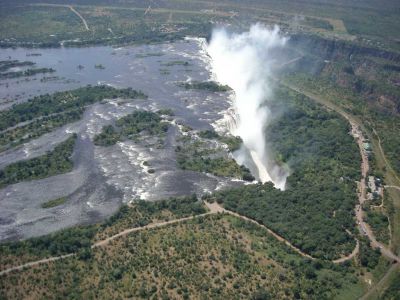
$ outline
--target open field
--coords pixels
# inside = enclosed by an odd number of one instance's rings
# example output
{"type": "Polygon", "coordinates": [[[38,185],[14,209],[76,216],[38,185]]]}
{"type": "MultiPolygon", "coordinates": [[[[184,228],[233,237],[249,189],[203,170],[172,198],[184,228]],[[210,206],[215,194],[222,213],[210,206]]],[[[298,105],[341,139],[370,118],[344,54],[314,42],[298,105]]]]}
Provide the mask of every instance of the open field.
{"type": "Polygon", "coordinates": [[[208,36],[213,24],[224,23],[240,28],[257,21],[271,25],[276,24],[291,32],[303,32],[315,34],[335,39],[352,40],[362,44],[377,47],[399,49],[397,34],[399,30],[396,14],[399,9],[393,1],[385,1],[376,11],[369,2],[361,4],[358,2],[326,4],[303,0],[300,5],[290,1],[251,1],[245,5],[232,1],[221,1],[215,2],[174,0],[167,3],[160,1],[153,1],[149,4],[138,1],[126,1],[122,4],[117,2],[103,1],[98,2],[88,1],[75,3],[71,1],[43,2],[30,0],[18,2],[18,6],[7,4],[3,6],[0,28],[1,45],[57,46],[61,43],[67,45],[114,44],[130,42],[152,42],[181,38],[186,35],[208,36]]]}

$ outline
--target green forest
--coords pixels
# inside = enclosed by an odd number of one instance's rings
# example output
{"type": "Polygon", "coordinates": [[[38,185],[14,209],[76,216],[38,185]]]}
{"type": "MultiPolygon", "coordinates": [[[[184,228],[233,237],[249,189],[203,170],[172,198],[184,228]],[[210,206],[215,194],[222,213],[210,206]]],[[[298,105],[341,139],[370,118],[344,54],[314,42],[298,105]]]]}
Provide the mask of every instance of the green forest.
{"type": "Polygon", "coordinates": [[[30,61],[9,60],[3,60],[1,61],[0,62],[0,72],[3,73],[8,71],[9,69],[17,67],[22,67],[31,66],[35,65],[35,63],[30,61]]]}
{"type": "Polygon", "coordinates": [[[0,112],[0,130],[6,129],[19,123],[31,120],[35,118],[47,116],[52,114],[59,113],[69,110],[83,107],[105,99],[125,98],[132,99],[145,97],[145,95],[141,92],[136,91],[130,88],[124,89],[117,89],[107,86],[88,86],[86,87],[66,92],[58,92],[51,95],[48,94],[37,96],[24,103],[17,104],[8,110],[0,112]]]}
{"type": "Polygon", "coordinates": [[[210,130],[200,131],[198,135],[201,139],[194,139],[190,136],[184,136],[179,139],[179,143],[175,148],[178,166],[184,170],[190,170],[198,172],[209,173],[218,176],[235,178],[247,181],[251,181],[255,180],[249,169],[244,166],[240,166],[220,145],[216,146],[209,140],[215,140],[227,146],[230,152],[236,150],[242,142],[240,138],[229,136],[223,137],[210,130]]]}
{"type": "Polygon", "coordinates": [[[73,167],[73,163],[71,158],[77,136],[75,134],[55,147],[54,150],[48,152],[44,155],[27,160],[22,160],[11,164],[0,170],[0,189],[6,185],[17,183],[22,181],[38,179],[44,178],[71,171],[73,167]]]}
{"type": "Polygon", "coordinates": [[[168,129],[168,124],[161,118],[159,114],[142,110],[138,110],[120,119],[115,122],[115,126],[111,125],[104,126],[101,133],[94,137],[94,144],[100,146],[110,146],[121,140],[128,139],[134,139],[138,134],[143,132],[149,135],[153,136],[165,134],[168,129]]]}
{"type": "Polygon", "coordinates": [[[400,0],[282,0],[220,0],[216,1],[164,0],[2,0],[0,4],[0,48],[4,54],[0,60],[0,148],[2,166],[0,175],[0,202],[0,236],[5,239],[0,245],[0,299],[229,299],[267,300],[271,299],[399,300],[400,295],[400,212],[400,0]],[[218,76],[218,59],[208,47],[216,29],[226,29],[226,37],[234,45],[241,37],[268,40],[265,51],[251,50],[259,45],[249,42],[228,67],[241,64],[241,55],[251,54],[252,61],[245,66],[260,70],[247,85],[256,88],[259,75],[267,82],[264,104],[268,111],[264,134],[268,156],[266,167],[276,166],[288,174],[284,190],[276,189],[272,183],[257,183],[249,169],[238,164],[234,158],[244,146],[242,138],[219,133],[219,119],[234,95],[230,87],[205,78],[218,76]],[[24,188],[55,180],[49,177],[75,171],[77,158],[85,159],[85,180],[74,190],[52,197],[23,194],[24,188]],[[147,201],[127,197],[139,194],[148,199],[187,191],[185,182],[173,183],[186,174],[197,194],[147,201]],[[39,152],[44,141],[61,132],[65,137],[39,156],[17,161],[23,151],[39,152]],[[149,88],[150,100],[145,103],[152,111],[136,109],[149,97],[141,91],[130,88],[119,89],[106,85],[83,86],[85,82],[107,82],[116,86],[138,85],[149,88]],[[101,46],[100,57],[87,59],[71,48],[101,46]],[[54,221],[59,218],[61,230],[40,237],[41,228],[54,221]],[[249,28],[253,24],[280,29],[270,36],[249,28]],[[56,54],[61,51],[71,52],[71,65],[64,68],[66,60],[56,54]],[[37,202],[31,212],[21,203],[33,197],[37,202]],[[362,146],[367,149],[368,163],[361,162],[362,146]],[[79,151],[86,145],[90,147],[84,158],[79,151]],[[128,160],[139,174],[129,173],[128,160]],[[35,96],[50,90],[66,91],[35,96]],[[372,232],[366,232],[361,216],[372,232]],[[363,199],[364,183],[365,179],[367,196],[363,199]],[[67,218],[78,211],[79,218],[67,218]],[[226,210],[210,205],[217,202],[226,210]],[[124,117],[115,117],[125,111],[124,117]]]}
{"type": "MultiPolygon", "coordinates": [[[[281,117],[268,126],[266,134],[267,139],[276,156],[276,161],[289,166],[291,173],[287,180],[287,187],[285,191],[276,190],[271,183],[246,186],[230,190],[218,192],[212,197],[229,209],[249,217],[267,226],[310,255],[323,259],[334,259],[351,252],[355,245],[354,239],[346,233],[344,229],[354,231],[353,209],[356,202],[356,187],[354,181],[359,178],[359,171],[360,159],[357,147],[349,133],[349,127],[346,121],[335,114],[328,112],[304,96],[282,88],[276,91],[276,102],[287,106],[281,117]]],[[[281,110],[277,104],[275,110],[281,110]]]]}
{"type": "Polygon", "coordinates": [[[206,210],[196,197],[175,198],[158,202],[136,202],[132,207],[124,206],[111,218],[100,225],[71,228],[46,236],[0,246],[1,268],[37,257],[75,252],[76,256],[3,276],[0,287],[7,297],[22,298],[29,292],[31,296],[52,298],[59,296],[69,299],[85,298],[107,299],[116,297],[142,299],[209,298],[238,299],[330,299],[338,295],[339,290],[354,289],[357,285],[357,279],[354,273],[354,268],[348,265],[335,265],[328,262],[306,260],[282,243],[278,242],[262,228],[254,224],[226,215],[208,216],[161,228],[134,233],[117,239],[105,247],[89,249],[92,241],[118,232],[124,228],[140,226],[156,221],[202,213],[206,210]]]}
{"type": "Polygon", "coordinates": [[[4,72],[0,73],[0,80],[3,79],[17,78],[22,77],[33,76],[38,74],[53,73],[55,72],[55,70],[51,68],[31,68],[24,71],[20,71],[4,72]]]}
{"type": "Polygon", "coordinates": [[[106,99],[111,99],[122,98],[127,99],[146,98],[147,96],[140,91],[136,91],[130,88],[124,89],[117,89],[107,86],[86,86],[86,87],[64,92],[59,92],[52,94],[47,94],[34,97],[27,102],[13,105],[9,110],[0,111],[0,151],[14,147],[51,131],[66,124],[79,120],[81,118],[86,106],[106,99]]]}
{"type": "Polygon", "coordinates": [[[194,194],[193,196],[172,198],[155,202],[141,201],[136,201],[133,206],[122,205],[119,210],[110,217],[99,224],[84,226],[78,226],[61,230],[55,233],[18,242],[14,242],[4,243],[0,245],[0,270],[5,268],[10,265],[14,265],[18,262],[21,263],[54,255],[59,255],[77,252],[81,250],[89,247],[96,241],[103,239],[119,232],[124,229],[128,228],[144,226],[155,221],[159,220],[163,221],[171,219],[175,219],[204,213],[207,210],[194,194]]]}
{"type": "Polygon", "coordinates": [[[202,82],[196,81],[190,81],[192,82],[187,82],[179,83],[178,85],[185,88],[185,89],[189,89],[206,90],[212,92],[226,92],[231,90],[230,86],[225,85],[221,85],[214,81],[206,81],[202,82]]]}

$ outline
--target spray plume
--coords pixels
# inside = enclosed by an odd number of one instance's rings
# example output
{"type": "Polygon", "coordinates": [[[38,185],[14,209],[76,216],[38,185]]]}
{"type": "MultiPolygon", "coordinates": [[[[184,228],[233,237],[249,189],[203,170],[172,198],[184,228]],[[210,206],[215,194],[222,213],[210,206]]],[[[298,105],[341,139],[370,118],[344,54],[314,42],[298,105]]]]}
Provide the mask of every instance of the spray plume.
{"type": "Polygon", "coordinates": [[[240,136],[247,151],[257,169],[259,181],[263,182],[272,181],[277,188],[284,189],[287,173],[278,166],[274,164],[268,155],[265,138],[265,128],[271,118],[267,100],[272,99],[272,89],[269,80],[272,71],[272,67],[276,62],[273,53],[275,53],[286,44],[287,39],[281,36],[277,27],[271,30],[259,24],[251,26],[250,31],[239,34],[228,34],[225,29],[219,29],[214,31],[207,50],[211,58],[212,69],[217,81],[232,88],[235,94],[234,101],[234,108],[237,118],[235,128],[231,129],[233,135],[240,136]]]}

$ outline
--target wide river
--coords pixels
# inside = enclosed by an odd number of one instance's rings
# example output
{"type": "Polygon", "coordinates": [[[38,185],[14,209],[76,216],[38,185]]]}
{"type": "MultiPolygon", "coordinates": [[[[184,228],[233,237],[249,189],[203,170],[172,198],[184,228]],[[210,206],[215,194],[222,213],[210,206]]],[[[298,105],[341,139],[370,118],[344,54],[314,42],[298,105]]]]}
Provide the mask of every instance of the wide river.
{"type": "Polygon", "coordinates": [[[211,129],[231,106],[230,93],[214,93],[196,90],[187,90],[178,86],[177,82],[192,80],[202,81],[210,79],[209,61],[204,49],[204,40],[189,39],[173,43],[115,48],[107,47],[45,49],[0,49],[0,60],[14,59],[22,61],[28,60],[36,63],[37,67],[55,68],[55,73],[38,75],[26,78],[0,80],[0,110],[8,109],[13,103],[21,102],[40,94],[68,90],[87,85],[106,84],[121,88],[130,87],[141,90],[149,96],[148,100],[123,101],[113,100],[95,104],[87,108],[82,120],[65,126],[17,148],[0,153],[0,169],[13,162],[41,155],[65,139],[74,132],[79,135],[73,156],[74,168],[72,172],[44,179],[24,182],[8,186],[0,190],[0,240],[16,240],[46,234],[72,225],[92,223],[101,220],[115,212],[122,203],[136,199],[155,200],[180,195],[201,194],[225,187],[242,184],[234,180],[188,171],[179,170],[176,165],[175,152],[176,138],[180,135],[179,126],[171,126],[163,147],[143,145],[130,141],[121,142],[111,147],[95,147],[92,142],[93,136],[101,131],[102,127],[137,109],[148,109],[153,111],[163,108],[171,108],[175,114],[173,122],[188,125],[197,130],[211,129]],[[66,196],[66,203],[57,207],[45,209],[41,207],[44,202],[66,196]],[[152,175],[147,171],[147,162],[156,170],[152,175]],[[95,68],[100,64],[105,68],[95,68]]]}

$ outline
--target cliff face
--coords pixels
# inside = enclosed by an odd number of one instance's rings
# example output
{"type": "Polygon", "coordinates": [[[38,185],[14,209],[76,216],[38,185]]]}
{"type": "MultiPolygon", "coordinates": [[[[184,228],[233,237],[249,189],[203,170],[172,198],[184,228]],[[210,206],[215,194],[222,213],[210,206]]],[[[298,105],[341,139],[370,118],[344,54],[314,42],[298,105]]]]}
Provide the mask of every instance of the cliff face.
{"type": "Polygon", "coordinates": [[[349,90],[360,96],[373,109],[386,114],[396,115],[400,114],[400,53],[365,47],[350,42],[335,40],[330,40],[315,36],[300,34],[292,36],[289,41],[289,48],[292,52],[292,57],[300,57],[297,61],[285,69],[284,72],[288,72],[305,73],[312,76],[323,78],[335,86],[341,87],[349,90]]]}
{"type": "Polygon", "coordinates": [[[300,50],[307,50],[308,53],[318,56],[326,60],[333,60],[338,58],[349,57],[353,55],[357,55],[370,56],[391,61],[395,63],[400,63],[400,53],[393,52],[380,49],[362,46],[354,43],[340,40],[333,40],[320,37],[314,35],[298,34],[290,36],[289,45],[299,49],[300,50]]]}

